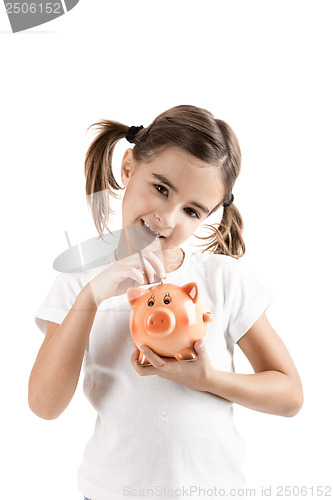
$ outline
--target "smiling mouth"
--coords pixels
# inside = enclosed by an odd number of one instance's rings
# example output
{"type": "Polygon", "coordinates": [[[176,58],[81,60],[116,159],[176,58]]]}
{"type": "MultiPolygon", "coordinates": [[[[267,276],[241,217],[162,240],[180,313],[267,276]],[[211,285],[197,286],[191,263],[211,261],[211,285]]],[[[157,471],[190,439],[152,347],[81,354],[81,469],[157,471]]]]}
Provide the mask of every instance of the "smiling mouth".
{"type": "Polygon", "coordinates": [[[141,224],[151,235],[160,239],[165,239],[165,236],[164,236],[160,234],[156,231],[143,220],[141,218],[141,224]]]}

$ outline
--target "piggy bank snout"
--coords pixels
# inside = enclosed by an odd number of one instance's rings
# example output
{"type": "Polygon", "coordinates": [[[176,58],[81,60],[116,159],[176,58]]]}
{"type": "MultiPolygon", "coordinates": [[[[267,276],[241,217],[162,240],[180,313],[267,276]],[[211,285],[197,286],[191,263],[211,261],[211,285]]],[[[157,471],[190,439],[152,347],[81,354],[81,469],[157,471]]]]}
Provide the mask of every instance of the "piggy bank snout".
{"type": "Polygon", "coordinates": [[[163,337],[170,334],[174,330],[176,322],[175,317],[172,311],[169,311],[162,308],[157,308],[148,316],[146,324],[147,332],[150,336],[157,337],[163,337]]]}

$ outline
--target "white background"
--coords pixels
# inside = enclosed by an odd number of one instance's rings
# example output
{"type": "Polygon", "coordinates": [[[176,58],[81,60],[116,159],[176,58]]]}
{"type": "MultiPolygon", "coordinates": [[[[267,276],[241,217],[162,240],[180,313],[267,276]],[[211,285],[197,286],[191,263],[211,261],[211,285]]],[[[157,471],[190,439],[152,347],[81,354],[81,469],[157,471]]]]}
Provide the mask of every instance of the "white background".
{"type": "MultiPolygon", "coordinates": [[[[68,409],[55,421],[43,421],[27,408],[28,378],[43,336],[34,324],[34,314],[57,274],[52,268],[53,259],[67,248],[63,230],[68,230],[74,245],[86,230],[90,237],[95,235],[86,206],[83,167],[84,156],[92,135],[86,129],[101,118],[115,119],[129,125],[147,125],[159,113],[177,104],[193,104],[207,109],[230,124],[239,138],[243,154],[242,173],[234,188],[235,202],[244,217],[247,252],[244,260],[277,296],[267,315],[289,349],[303,380],[305,401],[302,411],[292,419],[263,414],[235,406],[237,428],[247,442],[247,470],[249,483],[260,496],[261,485],[332,485],[332,374],[331,370],[332,346],[331,306],[332,298],[331,174],[332,166],[332,22],[331,1],[168,1],[82,1],[67,15],[27,32],[12,34],[2,5],[0,31],[2,77],[0,81],[1,233],[2,336],[1,349],[1,454],[3,460],[1,486],[5,499],[31,498],[72,500],[81,498],[75,480],[85,444],[93,430],[95,414],[82,392],[82,378],[68,409]]],[[[236,356],[236,370],[245,373],[252,370],[239,349],[236,356]]],[[[117,162],[129,144],[121,140],[116,153],[117,162]]]]}

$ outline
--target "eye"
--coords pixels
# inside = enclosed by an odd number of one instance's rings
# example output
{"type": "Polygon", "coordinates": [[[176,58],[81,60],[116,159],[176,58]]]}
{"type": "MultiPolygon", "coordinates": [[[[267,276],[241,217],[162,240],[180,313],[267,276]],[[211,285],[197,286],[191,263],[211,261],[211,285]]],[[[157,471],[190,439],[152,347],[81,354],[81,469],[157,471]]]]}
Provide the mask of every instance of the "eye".
{"type": "MultiPolygon", "coordinates": [[[[160,184],[154,184],[154,187],[158,193],[160,193],[164,196],[168,196],[168,192],[169,192],[166,187],[165,187],[160,184]]],[[[189,216],[195,219],[200,219],[200,215],[192,208],[189,207],[184,209],[189,216]],[[189,212],[186,211],[189,210],[189,212]]]]}
{"type": "Polygon", "coordinates": [[[154,183],[154,189],[155,187],[156,191],[162,194],[163,194],[162,191],[161,190],[163,190],[164,190],[168,193],[167,187],[166,189],[164,186],[160,185],[155,185],[154,183]],[[161,189],[160,191],[160,187],[161,189]]]}
{"type": "Polygon", "coordinates": [[[149,299],[148,302],[148,306],[151,307],[153,306],[155,302],[154,299],[149,299]]]}
{"type": "Polygon", "coordinates": [[[195,218],[200,218],[200,217],[196,211],[191,208],[187,209],[189,210],[195,215],[189,215],[191,214],[187,212],[190,217],[195,218]]]}
{"type": "Polygon", "coordinates": [[[171,297],[168,295],[166,295],[163,300],[163,301],[166,305],[170,304],[171,300],[171,297]]]}

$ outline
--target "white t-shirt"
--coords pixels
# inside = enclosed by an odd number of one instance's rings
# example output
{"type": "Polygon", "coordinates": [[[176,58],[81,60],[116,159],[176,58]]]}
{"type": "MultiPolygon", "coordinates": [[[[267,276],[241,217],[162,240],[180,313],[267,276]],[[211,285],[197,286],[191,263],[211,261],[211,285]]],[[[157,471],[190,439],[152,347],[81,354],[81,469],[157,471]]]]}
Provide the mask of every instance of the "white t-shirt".
{"type": "MultiPolygon", "coordinates": [[[[184,498],[200,498],[211,495],[214,490],[246,487],[243,471],[244,443],[233,424],[233,404],[217,395],[198,391],[179,383],[156,376],[141,377],[133,368],[130,361],[133,349],[129,326],[130,308],[126,293],[103,302],[97,311],[84,358],[84,393],[97,411],[95,430],[84,450],[84,458],[78,473],[79,488],[83,495],[92,500],[123,500],[127,497],[175,499],[184,498]]],[[[199,299],[205,310],[213,313],[214,321],[207,324],[205,344],[212,366],[221,371],[234,372],[233,359],[234,344],[244,335],[271,303],[273,296],[240,260],[221,255],[186,251],[183,263],[179,269],[168,274],[165,282],[182,286],[192,281],[198,283],[199,299]]],[[[36,313],[36,323],[45,334],[46,320],[61,324],[74,302],[80,290],[92,277],[92,273],[60,273],[42,305],[36,313]]],[[[93,271],[96,275],[103,270],[104,266],[93,271]]]]}

